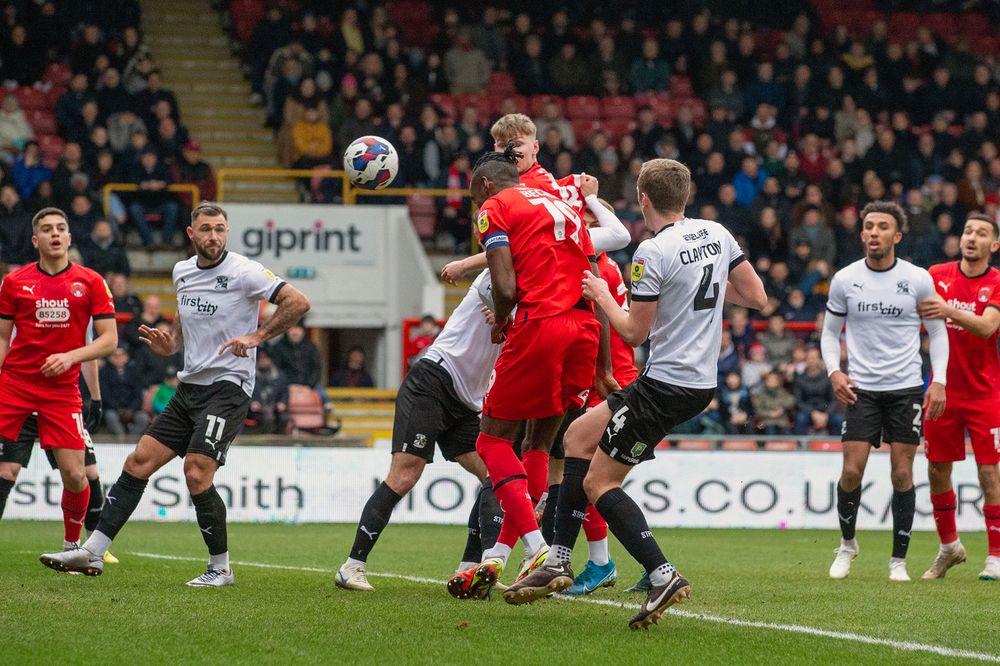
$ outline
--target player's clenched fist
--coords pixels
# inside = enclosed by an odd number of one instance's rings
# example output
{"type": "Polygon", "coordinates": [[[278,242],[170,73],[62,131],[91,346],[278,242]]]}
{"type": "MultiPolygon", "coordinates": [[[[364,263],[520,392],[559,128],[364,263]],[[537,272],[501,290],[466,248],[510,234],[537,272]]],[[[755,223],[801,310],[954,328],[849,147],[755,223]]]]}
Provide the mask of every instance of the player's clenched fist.
{"type": "Polygon", "coordinates": [[[610,296],[610,292],[606,281],[589,271],[584,271],[583,285],[583,296],[588,299],[599,303],[600,299],[605,295],[610,296]]]}
{"type": "Polygon", "coordinates": [[[581,195],[585,198],[592,194],[596,195],[598,192],[598,182],[596,177],[583,173],[581,175],[581,185],[580,189],[581,195]]]}

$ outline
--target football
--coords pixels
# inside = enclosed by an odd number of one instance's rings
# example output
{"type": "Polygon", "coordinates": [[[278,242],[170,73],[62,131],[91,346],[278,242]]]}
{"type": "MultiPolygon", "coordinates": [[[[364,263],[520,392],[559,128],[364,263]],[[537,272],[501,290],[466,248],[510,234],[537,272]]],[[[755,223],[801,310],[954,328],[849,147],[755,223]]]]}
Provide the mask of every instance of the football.
{"type": "Polygon", "coordinates": [[[390,142],[378,136],[363,136],[351,143],[346,150],[343,159],[345,172],[350,180],[355,186],[368,189],[381,189],[387,186],[395,177],[398,172],[399,161],[397,153],[390,142]]]}

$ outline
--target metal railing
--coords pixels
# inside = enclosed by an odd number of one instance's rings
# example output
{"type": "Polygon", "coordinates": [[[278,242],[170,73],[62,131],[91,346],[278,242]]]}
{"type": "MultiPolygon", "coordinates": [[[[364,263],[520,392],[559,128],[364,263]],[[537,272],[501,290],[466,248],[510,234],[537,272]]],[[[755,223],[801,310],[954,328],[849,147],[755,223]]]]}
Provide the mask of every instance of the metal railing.
{"type": "MultiPolygon", "coordinates": [[[[109,216],[110,212],[110,198],[112,192],[136,192],[140,191],[139,186],[134,183],[107,183],[102,189],[102,199],[104,214],[109,216]]],[[[176,193],[181,192],[186,192],[192,194],[192,202],[197,203],[200,199],[200,189],[197,185],[189,183],[178,183],[167,186],[167,191],[176,193]]]]}

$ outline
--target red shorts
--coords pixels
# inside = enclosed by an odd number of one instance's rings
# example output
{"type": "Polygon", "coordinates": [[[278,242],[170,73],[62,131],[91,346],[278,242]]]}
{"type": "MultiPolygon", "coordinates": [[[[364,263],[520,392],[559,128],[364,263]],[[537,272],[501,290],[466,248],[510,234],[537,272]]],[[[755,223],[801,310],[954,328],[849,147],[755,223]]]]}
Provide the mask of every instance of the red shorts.
{"type": "Polygon", "coordinates": [[[37,386],[25,381],[16,379],[7,374],[0,374],[0,439],[7,442],[16,441],[23,425],[28,416],[34,412],[38,414],[38,438],[42,448],[61,448],[79,450],[86,450],[82,413],[82,400],[78,389],[64,390],[54,390],[49,387],[37,386]]]}
{"type": "MultiPolygon", "coordinates": [[[[616,369],[614,373],[614,378],[619,385],[623,389],[637,379],[639,375],[638,369],[633,365],[629,367],[616,369]]],[[[590,409],[600,404],[605,399],[600,396],[595,387],[592,387],[586,403],[586,408],[590,409]]]]}
{"type": "Polygon", "coordinates": [[[593,313],[585,310],[573,309],[559,315],[517,322],[510,328],[506,342],[494,368],[484,402],[483,413],[494,418],[516,421],[550,417],[562,414],[574,404],[581,406],[586,399],[586,393],[593,383],[600,329],[593,313]]]}
{"type": "Polygon", "coordinates": [[[966,456],[965,432],[968,431],[977,464],[994,465],[1000,462],[1000,396],[996,397],[963,399],[949,396],[943,415],[936,421],[925,420],[924,427],[927,460],[933,462],[951,462],[964,460],[966,456]]]}

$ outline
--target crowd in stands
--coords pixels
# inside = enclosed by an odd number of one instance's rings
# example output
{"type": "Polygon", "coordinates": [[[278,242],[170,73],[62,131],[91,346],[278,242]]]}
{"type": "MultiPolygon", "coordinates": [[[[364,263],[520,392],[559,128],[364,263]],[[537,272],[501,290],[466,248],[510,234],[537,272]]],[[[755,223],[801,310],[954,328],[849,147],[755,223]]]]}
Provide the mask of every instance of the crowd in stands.
{"type": "Polygon", "coordinates": [[[148,249],[185,246],[186,238],[178,232],[182,213],[176,196],[166,190],[173,183],[196,183],[205,199],[214,196],[215,184],[211,169],[200,157],[200,147],[182,123],[176,97],[163,83],[161,72],[142,38],[140,6],[136,0],[96,0],[84,3],[43,1],[5,4],[0,34],[0,197],[0,262],[17,265],[34,259],[30,239],[30,217],[43,206],[55,205],[69,212],[74,242],[88,265],[129,275],[128,261],[122,249],[128,230],[135,230],[139,242],[148,249]],[[106,217],[101,188],[112,182],[136,184],[136,193],[113,193],[106,217]],[[152,225],[161,227],[158,243],[152,225]]]}

